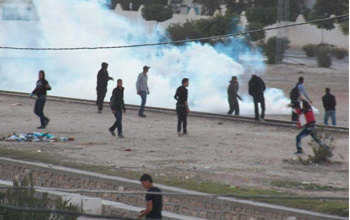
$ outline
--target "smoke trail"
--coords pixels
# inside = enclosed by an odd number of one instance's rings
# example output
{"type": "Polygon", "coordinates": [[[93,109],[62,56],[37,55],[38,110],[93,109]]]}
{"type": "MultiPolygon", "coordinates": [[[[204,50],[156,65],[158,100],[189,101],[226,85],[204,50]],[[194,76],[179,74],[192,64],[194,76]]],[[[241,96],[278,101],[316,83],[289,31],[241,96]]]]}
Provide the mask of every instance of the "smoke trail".
{"type": "MultiPolygon", "coordinates": [[[[37,73],[40,69],[44,69],[53,89],[50,94],[54,95],[92,99],[96,98],[96,75],[102,62],[109,62],[109,72],[115,81],[108,84],[107,102],[118,78],[123,79],[126,90],[125,95],[126,103],[139,104],[141,99],[136,93],[135,82],[144,65],[150,65],[149,84],[151,94],[148,98],[148,105],[173,108],[175,104],[173,96],[183,77],[190,77],[189,102],[192,109],[201,111],[225,113],[228,109],[226,89],[229,81],[233,75],[239,76],[254,71],[261,74],[266,70],[260,51],[251,51],[243,42],[236,40],[229,45],[218,45],[214,47],[197,43],[189,43],[182,47],[168,46],[96,51],[18,51],[0,50],[0,89],[28,92],[32,90],[37,79],[37,73]],[[236,50],[228,51],[229,47],[236,50]]],[[[160,36],[157,32],[150,33],[142,22],[136,23],[129,20],[104,7],[99,0],[82,1],[72,0],[34,0],[35,5],[39,20],[35,22],[21,21],[0,21],[0,45],[36,47],[53,47],[62,46],[66,47],[126,45],[160,41],[160,36]]],[[[266,94],[267,114],[289,114],[290,110],[285,107],[289,102],[280,89],[267,89],[266,94]]],[[[241,104],[241,114],[253,114],[253,107],[251,98],[247,95],[247,87],[242,86],[240,92],[245,99],[241,104]]],[[[240,84],[247,85],[245,81],[240,84]]]]}

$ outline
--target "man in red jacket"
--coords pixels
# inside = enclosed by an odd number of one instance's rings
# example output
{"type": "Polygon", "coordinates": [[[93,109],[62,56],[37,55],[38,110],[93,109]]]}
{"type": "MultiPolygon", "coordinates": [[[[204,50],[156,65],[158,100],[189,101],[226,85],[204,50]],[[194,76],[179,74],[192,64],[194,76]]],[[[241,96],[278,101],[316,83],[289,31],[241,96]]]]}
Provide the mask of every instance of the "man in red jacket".
{"type": "MultiPolygon", "coordinates": [[[[320,147],[324,147],[328,149],[329,151],[329,147],[325,146],[322,142],[322,141],[318,139],[317,134],[316,123],[314,114],[311,106],[307,101],[303,100],[302,103],[302,108],[294,108],[295,113],[298,115],[298,127],[300,128],[304,127],[304,129],[298,134],[296,138],[296,142],[297,152],[294,153],[297,154],[303,154],[303,150],[301,147],[301,139],[309,135],[316,141],[320,147]],[[305,117],[306,123],[304,126],[302,123],[302,113],[305,117]]],[[[328,156],[332,156],[331,152],[328,156]]]]}

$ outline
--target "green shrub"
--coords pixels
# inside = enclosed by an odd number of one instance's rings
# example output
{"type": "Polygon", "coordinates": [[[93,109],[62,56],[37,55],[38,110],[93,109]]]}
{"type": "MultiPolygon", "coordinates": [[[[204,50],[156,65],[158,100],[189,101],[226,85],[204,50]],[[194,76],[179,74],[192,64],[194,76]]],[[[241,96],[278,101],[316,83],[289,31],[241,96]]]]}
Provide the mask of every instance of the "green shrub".
{"type": "Polygon", "coordinates": [[[348,51],[346,49],[338,48],[333,48],[332,50],[332,54],[338,59],[343,59],[348,55],[348,51]]]}
{"type": "Polygon", "coordinates": [[[282,55],[279,60],[276,60],[276,53],[277,37],[272,37],[268,39],[267,43],[265,43],[259,46],[262,46],[264,54],[267,56],[269,65],[270,64],[275,64],[276,62],[278,63],[282,61],[285,50],[287,49],[290,42],[287,38],[280,38],[281,44],[286,45],[287,45],[285,49],[284,47],[281,52],[282,54],[282,55]]]}
{"type": "Polygon", "coordinates": [[[306,45],[302,48],[305,53],[307,57],[316,57],[317,53],[318,46],[314,44],[308,44],[306,45]]]}
{"type": "Polygon", "coordinates": [[[318,164],[329,164],[332,162],[330,158],[333,154],[332,152],[335,148],[336,136],[334,133],[326,132],[322,129],[317,132],[317,138],[323,143],[321,147],[315,142],[313,141],[308,144],[312,147],[313,153],[313,155],[309,155],[307,159],[303,159],[302,157],[298,157],[300,163],[305,164],[303,165],[318,164]]]}
{"type": "MultiPolygon", "coordinates": [[[[79,207],[69,204],[68,206],[69,201],[64,201],[60,198],[55,200],[51,200],[48,196],[48,193],[36,193],[34,188],[34,184],[31,175],[30,178],[25,178],[20,182],[14,181],[13,188],[8,190],[4,193],[0,193],[0,205],[17,207],[33,209],[33,208],[48,209],[63,210],[77,212],[79,207]]],[[[71,215],[54,213],[44,212],[21,212],[4,208],[5,209],[0,209],[0,220],[16,219],[21,220],[59,220],[76,220],[78,216],[71,215]]]]}
{"type": "Polygon", "coordinates": [[[331,54],[331,49],[328,47],[320,47],[317,53],[317,62],[319,67],[325,67],[327,68],[331,66],[332,65],[331,54]]]}

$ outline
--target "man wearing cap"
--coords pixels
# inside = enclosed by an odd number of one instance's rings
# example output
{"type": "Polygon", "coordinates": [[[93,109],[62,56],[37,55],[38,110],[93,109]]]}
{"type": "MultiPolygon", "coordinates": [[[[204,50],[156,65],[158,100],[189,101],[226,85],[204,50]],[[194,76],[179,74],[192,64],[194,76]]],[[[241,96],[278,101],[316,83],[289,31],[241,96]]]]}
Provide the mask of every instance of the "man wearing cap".
{"type": "Polygon", "coordinates": [[[107,91],[107,85],[109,80],[112,80],[113,82],[113,78],[111,76],[110,78],[107,70],[108,66],[108,64],[104,62],[101,64],[101,68],[99,71],[97,75],[97,89],[96,87],[97,93],[97,99],[96,104],[98,107],[98,113],[102,113],[104,99],[107,91]]]}
{"type": "Polygon", "coordinates": [[[239,84],[236,76],[233,76],[227,91],[228,95],[228,100],[230,108],[230,109],[227,114],[231,114],[230,115],[234,112],[235,112],[235,115],[239,115],[239,104],[237,98],[241,100],[242,100],[238,93],[239,88],[239,84]]]}
{"type": "Polygon", "coordinates": [[[144,108],[146,103],[147,95],[149,95],[148,80],[148,76],[147,74],[150,68],[149,66],[144,66],[143,68],[143,72],[141,72],[138,76],[138,78],[136,84],[137,94],[141,96],[141,100],[142,100],[140,108],[138,115],[141,117],[146,117],[146,115],[144,113],[144,108]]]}

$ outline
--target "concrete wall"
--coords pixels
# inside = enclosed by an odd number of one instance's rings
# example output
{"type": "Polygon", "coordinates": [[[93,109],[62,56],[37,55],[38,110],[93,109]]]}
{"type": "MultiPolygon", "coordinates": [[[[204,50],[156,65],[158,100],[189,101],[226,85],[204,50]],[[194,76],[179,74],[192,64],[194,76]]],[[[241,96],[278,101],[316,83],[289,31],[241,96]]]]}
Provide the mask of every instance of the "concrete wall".
{"type": "MultiPolygon", "coordinates": [[[[312,220],[347,219],[338,217],[320,214],[312,212],[266,204],[262,203],[239,200],[232,198],[209,198],[207,194],[156,184],[164,192],[173,192],[185,194],[193,194],[190,196],[163,196],[164,211],[184,215],[208,219],[263,220],[312,220]]],[[[135,191],[144,192],[138,181],[128,179],[72,169],[43,164],[20,161],[3,158],[0,158],[0,178],[6,180],[12,180],[15,178],[22,178],[32,173],[34,180],[36,186],[54,187],[64,189],[97,189],[104,190],[135,191]]],[[[123,203],[139,207],[144,207],[145,203],[143,194],[124,194],[94,193],[90,192],[82,194],[87,196],[100,198],[123,203]]]]}
{"type": "MultiPolygon", "coordinates": [[[[291,42],[290,45],[291,48],[301,48],[308,44],[315,44],[326,43],[330,44],[335,45],[340,48],[349,49],[349,36],[345,36],[341,31],[338,24],[335,24],[335,28],[331,30],[319,29],[315,25],[308,24],[304,25],[290,27],[288,29],[288,37],[291,42]],[[323,35],[323,41],[321,40],[323,35]]],[[[272,28],[280,26],[292,24],[305,22],[306,21],[303,15],[299,15],[295,22],[283,22],[279,24],[274,24],[264,28],[272,28]]],[[[278,30],[265,31],[266,35],[266,40],[271,37],[277,36],[278,30]]],[[[245,14],[245,12],[242,12],[241,17],[241,22],[244,26],[248,24],[245,14]]]]}

